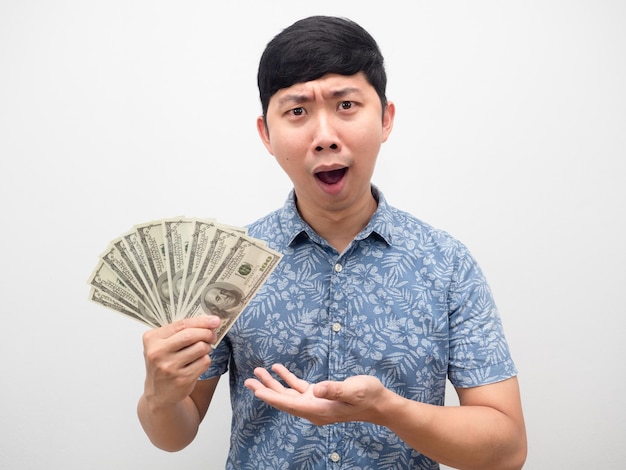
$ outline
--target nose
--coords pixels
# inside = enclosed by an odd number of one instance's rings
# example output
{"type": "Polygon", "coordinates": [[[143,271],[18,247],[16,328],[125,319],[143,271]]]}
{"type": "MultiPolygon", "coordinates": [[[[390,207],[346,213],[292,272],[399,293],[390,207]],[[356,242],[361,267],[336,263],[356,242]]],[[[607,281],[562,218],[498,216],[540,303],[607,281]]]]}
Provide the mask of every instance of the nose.
{"type": "Polygon", "coordinates": [[[338,150],[340,147],[340,141],[334,124],[332,118],[327,113],[323,112],[318,114],[315,124],[313,142],[313,146],[316,152],[320,153],[326,150],[338,150]]]}
{"type": "MultiPolygon", "coordinates": [[[[337,144],[333,143],[328,146],[329,149],[335,150],[338,148],[337,144]]],[[[318,152],[319,152],[323,151],[325,147],[322,146],[318,146],[314,149],[318,152]]]]}

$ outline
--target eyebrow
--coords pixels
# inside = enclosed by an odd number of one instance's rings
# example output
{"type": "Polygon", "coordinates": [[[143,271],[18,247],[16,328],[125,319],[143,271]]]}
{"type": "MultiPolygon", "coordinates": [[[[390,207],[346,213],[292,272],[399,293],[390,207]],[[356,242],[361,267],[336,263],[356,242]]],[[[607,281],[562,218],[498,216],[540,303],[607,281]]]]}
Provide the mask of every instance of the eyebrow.
{"type": "Polygon", "coordinates": [[[279,104],[295,103],[296,104],[303,103],[310,100],[310,95],[302,94],[288,94],[288,95],[281,96],[279,100],[279,104]]]}
{"type": "MultiPolygon", "coordinates": [[[[312,99],[312,95],[303,93],[301,94],[293,93],[282,96],[279,100],[279,104],[283,104],[290,103],[298,104],[313,100],[312,99]]],[[[330,95],[331,98],[341,98],[353,93],[360,93],[360,89],[355,87],[347,87],[332,91],[330,95]]]]}

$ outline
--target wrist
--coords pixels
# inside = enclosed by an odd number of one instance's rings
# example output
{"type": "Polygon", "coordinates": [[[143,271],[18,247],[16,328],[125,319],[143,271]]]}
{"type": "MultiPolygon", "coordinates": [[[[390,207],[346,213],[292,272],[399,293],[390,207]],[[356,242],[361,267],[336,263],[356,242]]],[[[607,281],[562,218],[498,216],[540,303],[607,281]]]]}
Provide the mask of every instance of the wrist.
{"type": "Polygon", "coordinates": [[[172,409],[176,407],[176,403],[169,402],[158,395],[154,393],[146,392],[146,390],[142,396],[142,401],[144,402],[146,409],[150,414],[161,413],[169,409],[172,409]]]}
{"type": "Polygon", "coordinates": [[[394,392],[386,388],[384,388],[382,393],[376,401],[375,409],[375,417],[373,421],[378,424],[389,428],[397,420],[398,416],[402,416],[402,413],[406,413],[405,408],[407,405],[408,400],[394,392]]]}

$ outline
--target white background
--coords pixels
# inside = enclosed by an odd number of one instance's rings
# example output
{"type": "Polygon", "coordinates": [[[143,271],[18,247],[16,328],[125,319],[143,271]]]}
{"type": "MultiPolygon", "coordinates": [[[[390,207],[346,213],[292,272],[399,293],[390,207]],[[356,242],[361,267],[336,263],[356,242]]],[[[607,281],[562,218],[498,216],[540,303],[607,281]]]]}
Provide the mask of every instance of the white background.
{"type": "Polygon", "coordinates": [[[623,163],[626,153],[626,3],[619,1],[494,1],[412,2],[324,1],[310,2],[110,1],[0,1],[0,179],[1,212],[0,469],[76,468],[103,469],[222,469],[228,445],[230,411],[225,380],[196,441],[181,453],[167,454],[151,446],[136,420],[135,407],[143,386],[142,325],[87,301],[87,280],[106,244],[138,222],[178,215],[210,217],[235,225],[247,224],[282,204],[291,185],[257,138],[254,121],[259,112],[255,70],[264,45],[284,27],[309,14],[343,15],[358,21],[376,37],[387,59],[388,95],[397,105],[396,128],[382,151],[374,179],[391,203],[451,233],[469,246],[490,279],[519,371],[529,438],[527,469],[624,469],[626,428],[624,345],[626,338],[624,219],[626,197],[623,163]]]}

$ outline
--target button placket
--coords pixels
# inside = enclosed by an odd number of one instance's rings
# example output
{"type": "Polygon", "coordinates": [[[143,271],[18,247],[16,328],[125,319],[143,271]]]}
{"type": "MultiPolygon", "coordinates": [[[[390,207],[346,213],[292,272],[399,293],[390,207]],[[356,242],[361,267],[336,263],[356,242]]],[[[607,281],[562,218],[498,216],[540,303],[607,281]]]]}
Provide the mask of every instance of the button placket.
{"type": "MultiPolygon", "coordinates": [[[[345,325],[347,310],[346,285],[349,281],[346,276],[347,272],[344,270],[345,264],[338,260],[332,265],[330,288],[330,313],[329,317],[330,323],[331,347],[329,359],[329,378],[332,380],[344,380],[346,372],[345,369],[345,325]]],[[[333,463],[333,468],[340,468],[342,461],[341,449],[344,432],[341,431],[346,423],[337,423],[329,427],[330,437],[329,435],[328,460],[333,463]]]]}
{"type": "Polygon", "coordinates": [[[346,313],[346,297],[345,293],[347,280],[345,275],[344,266],[340,260],[335,260],[331,266],[330,298],[329,319],[330,323],[331,349],[329,353],[329,378],[332,380],[341,380],[345,379],[345,372],[344,368],[345,360],[345,338],[344,333],[346,313]]]}

